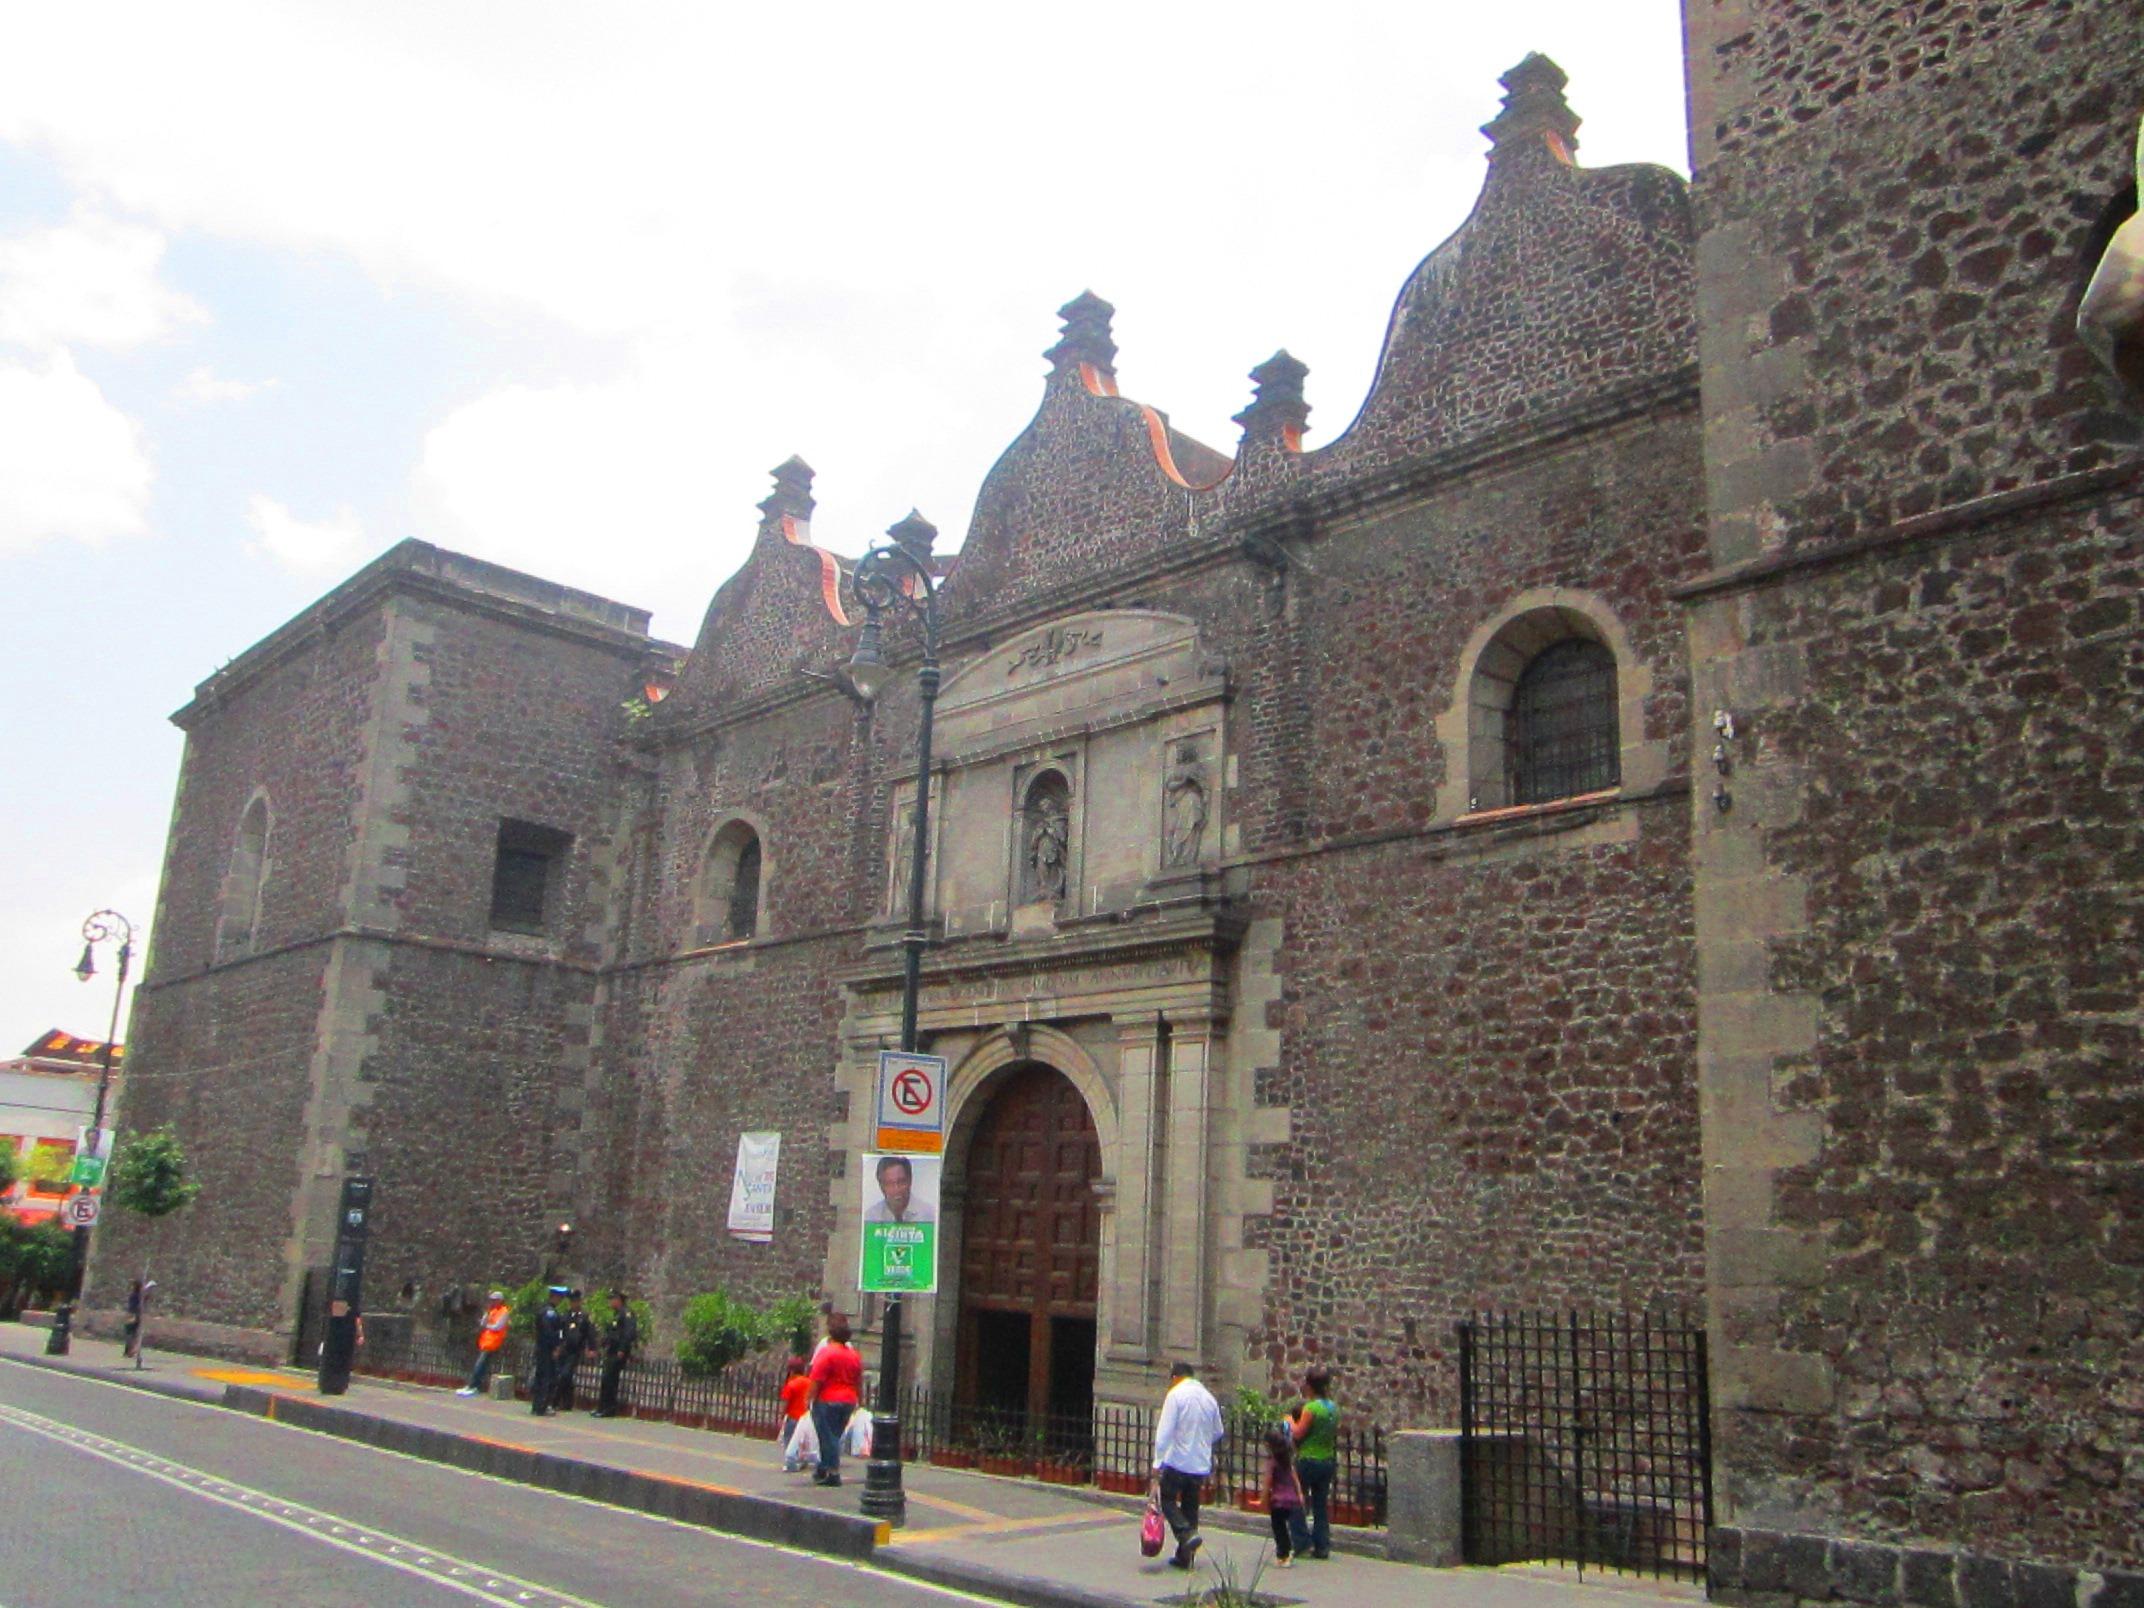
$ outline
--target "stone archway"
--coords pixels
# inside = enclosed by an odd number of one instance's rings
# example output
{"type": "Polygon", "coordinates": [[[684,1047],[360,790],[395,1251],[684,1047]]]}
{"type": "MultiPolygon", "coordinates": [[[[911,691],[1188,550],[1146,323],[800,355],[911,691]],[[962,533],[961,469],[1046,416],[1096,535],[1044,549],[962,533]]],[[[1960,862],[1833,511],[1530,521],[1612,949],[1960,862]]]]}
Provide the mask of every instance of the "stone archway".
{"type": "Polygon", "coordinates": [[[969,1130],[960,1163],[962,1207],[955,1397],[962,1409],[1033,1438],[1037,1430],[1085,1434],[1093,1399],[1101,1246],[1101,1145],[1087,1102],[1070,1078],[1045,1062],[1025,1060],[994,1078],[987,1104],[969,1130]]]}

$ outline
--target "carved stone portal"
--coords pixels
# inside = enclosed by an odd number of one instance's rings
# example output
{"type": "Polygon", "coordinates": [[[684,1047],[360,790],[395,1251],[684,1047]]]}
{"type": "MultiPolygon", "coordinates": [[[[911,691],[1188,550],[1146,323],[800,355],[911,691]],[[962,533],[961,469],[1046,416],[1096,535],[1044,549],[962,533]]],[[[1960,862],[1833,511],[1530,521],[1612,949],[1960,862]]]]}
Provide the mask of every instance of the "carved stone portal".
{"type": "Polygon", "coordinates": [[[1210,813],[1207,770],[1197,740],[1184,740],[1174,745],[1173,759],[1164,781],[1163,866],[1170,869],[1194,866],[1199,860],[1203,834],[1210,813]]]}

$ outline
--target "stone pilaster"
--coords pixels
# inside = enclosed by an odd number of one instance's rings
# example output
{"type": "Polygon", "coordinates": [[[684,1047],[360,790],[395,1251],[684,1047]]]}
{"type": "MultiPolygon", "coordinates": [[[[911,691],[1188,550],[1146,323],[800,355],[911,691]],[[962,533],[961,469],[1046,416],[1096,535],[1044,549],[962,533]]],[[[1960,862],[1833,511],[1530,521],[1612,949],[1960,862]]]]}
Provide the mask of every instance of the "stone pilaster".
{"type": "Polygon", "coordinates": [[[1167,1155],[1161,1271],[1161,1330],[1163,1346],[1170,1356],[1203,1361],[1208,1332],[1208,1300],[1212,1249],[1208,1230],[1210,1119],[1213,1096],[1213,1021],[1208,1014],[1171,1015],[1166,1119],[1167,1155]]]}
{"type": "Polygon", "coordinates": [[[1122,1122],[1113,1207],[1115,1230],[1110,1329],[1104,1340],[1110,1361],[1135,1364],[1149,1362],[1152,1352],[1156,1275],[1161,1253],[1161,1214],[1152,1209],[1162,1190],[1162,1125],[1167,1115],[1159,1103],[1166,1089],[1160,1065],[1160,1022],[1157,1016],[1144,1015],[1118,1022],[1118,1095],[1122,1122]]]}

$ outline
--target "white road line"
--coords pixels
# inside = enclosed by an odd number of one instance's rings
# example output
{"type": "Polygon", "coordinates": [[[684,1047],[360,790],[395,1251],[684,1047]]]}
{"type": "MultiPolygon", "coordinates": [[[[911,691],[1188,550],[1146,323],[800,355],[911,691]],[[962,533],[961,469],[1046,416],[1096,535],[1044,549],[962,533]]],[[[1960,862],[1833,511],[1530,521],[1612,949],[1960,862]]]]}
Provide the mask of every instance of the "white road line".
{"type": "Polygon", "coordinates": [[[248,1513],[320,1543],[421,1578],[449,1590],[497,1604],[542,1604],[546,1608],[602,1608],[597,1604],[389,1536],[372,1533],[325,1513],[7,1404],[0,1404],[0,1421],[229,1508],[248,1513]]]}
{"type": "MultiPolygon", "coordinates": [[[[785,1544],[684,1523],[667,1517],[507,1479],[336,1436],[282,1421],[246,1415],[244,1421],[268,1430],[330,1441],[349,1450],[414,1462],[436,1473],[501,1485],[529,1495],[591,1507],[623,1518],[680,1530],[725,1544],[775,1553],[807,1563],[864,1576],[876,1582],[893,1582],[918,1592],[986,1608],[1005,1608],[1002,1600],[860,1562],[785,1544]]],[[[25,1371],[122,1392],[137,1400],[147,1393],[93,1375],[39,1368],[0,1353],[0,1363],[11,1363],[25,1371]]],[[[227,1412],[219,1401],[154,1393],[154,1399],[193,1409],[219,1413],[227,1412]]],[[[10,1410],[0,1403],[0,1414],[10,1410]]]]}

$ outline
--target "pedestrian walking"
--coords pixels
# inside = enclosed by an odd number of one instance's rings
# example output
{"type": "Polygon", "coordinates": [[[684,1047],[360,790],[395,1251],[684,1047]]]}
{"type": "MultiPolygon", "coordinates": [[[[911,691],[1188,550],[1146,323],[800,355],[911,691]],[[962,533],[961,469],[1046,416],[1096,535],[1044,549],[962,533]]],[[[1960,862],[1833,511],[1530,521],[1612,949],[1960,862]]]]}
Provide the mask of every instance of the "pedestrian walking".
{"type": "Polygon", "coordinates": [[[568,1292],[568,1307],[561,1316],[561,1335],[557,1360],[556,1393],[553,1405],[559,1410],[570,1411],[575,1408],[578,1367],[597,1338],[594,1323],[584,1309],[582,1291],[574,1289],[568,1292]]]}
{"type": "Polygon", "coordinates": [[[124,1327],[123,1355],[130,1357],[138,1355],[143,1306],[145,1298],[144,1281],[138,1278],[133,1280],[125,1303],[127,1315],[124,1327]]]}
{"type": "Polygon", "coordinates": [[[1337,1467],[1337,1431],[1340,1411],[1331,1398],[1331,1372],[1322,1365],[1309,1369],[1304,1380],[1305,1398],[1290,1422],[1295,1444],[1296,1470],[1304,1501],[1293,1515],[1292,1536],[1295,1551],[1319,1561],[1330,1557],[1329,1499],[1337,1467]]]}
{"type": "Polygon", "coordinates": [[[535,1327],[533,1373],[529,1384],[532,1415],[543,1416],[550,1414],[557,1387],[557,1375],[563,1326],[556,1302],[569,1292],[561,1285],[546,1288],[544,1303],[537,1316],[535,1327]]]}
{"type": "Polygon", "coordinates": [[[599,1403],[592,1416],[607,1418],[617,1416],[619,1411],[619,1388],[622,1371],[630,1360],[639,1338],[637,1323],[622,1292],[614,1289],[608,1297],[612,1315],[603,1332],[599,1403]]]}
{"type": "Polygon", "coordinates": [[[480,1321],[476,1339],[476,1357],[467,1383],[456,1392],[468,1398],[480,1394],[487,1384],[491,1371],[503,1349],[510,1329],[511,1308],[502,1290],[493,1289],[488,1295],[486,1309],[480,1321]]]}
{"type": "Polygon", "coordinates": [[[1292,1429],[1288,1423],[1281,1422],[1270,1425],[1265,1442],[1265,1465],[1261,1489],[1272,1529],[1277,1567],[1292,1567],[1293,1525],[1303,1505],[1302,1491],[1297,1476],[1295,1443],[1292,1429]]]}
{"type": "Polygon", "coordinates": [[[784,1471],[794,1473],[802,1467],[795,1445],[798,1427],[809,1413],[812,1386],[807,1364],[803,1358],[793,1356],[788,1360],[785,1379],[780,1389],[780,1399],[784,1416],[780,1429],[784,1471]]]}
{"type": "Polygon", "coordinates": [[[1203,1483],[1212,1473],[1214,1447],[1226,1432],[1217,1401],[1196,1376],[1191,1362],[1178,1360],[1171,1367],[1171,1384],[1156,1423],[1153,1463],[1155,1489],[1163,1515],[1178,1543],[1169,1561],[1174,1568],[1190,1569],[1203,1540],[1199,1533],[1200,1494],[1203,1483]]]}
{"type": "Polygon", "coordinates": [[[840,1486],[841,1438],[860,1400],[863,1363],[850,1341],[852,1331],[846,1316],[836,1313],[829,1320],[826,1341],[821,1345],[808,1371],[812,1387],[811,1412],[819,1442],[818,1459],[813,1481],[815,1485],[840,1486]]]}

